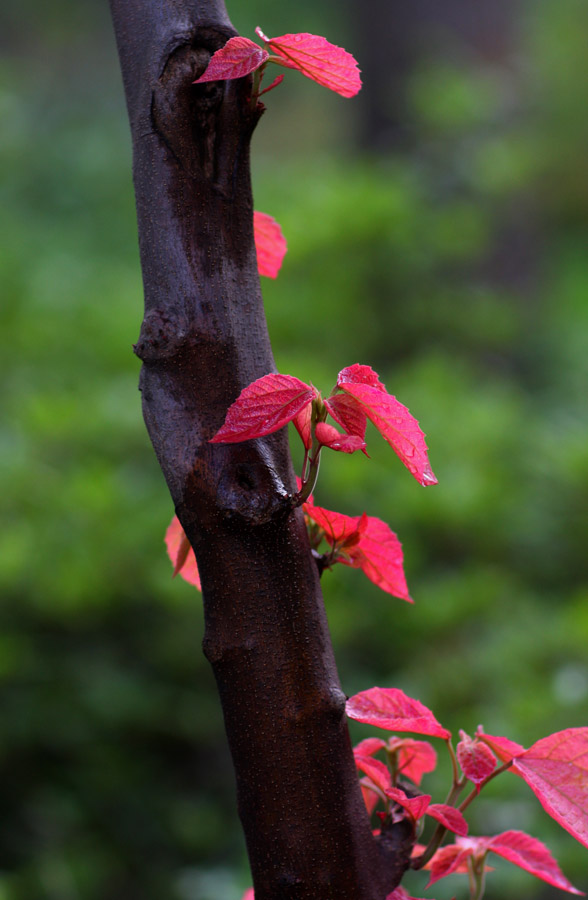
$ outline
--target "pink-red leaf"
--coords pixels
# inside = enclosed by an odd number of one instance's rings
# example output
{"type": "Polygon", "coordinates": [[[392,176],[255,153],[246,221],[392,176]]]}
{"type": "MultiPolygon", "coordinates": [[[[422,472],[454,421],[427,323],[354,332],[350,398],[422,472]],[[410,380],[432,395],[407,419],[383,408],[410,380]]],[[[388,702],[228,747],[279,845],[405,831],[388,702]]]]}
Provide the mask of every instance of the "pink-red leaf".
{"type": "Polygon", "coordinates": [[[249,888],[245,893],[242,898],[242,900],[254,900],[254,892],[253,888],[249,888]]]}
{"type": "Polygon", "coordinates": [[[214,53],[204,74],[193,83],[198,83],[239,78],[249,74],[257,69],[268,59],[269,55],[267,51],[254,42],[244,37],[237,36],[228,40],[224,47],[214,53]]]}
{"type": "Polygon", "coordinates": [[[310,501],[307,501],[303,507],[306,514],[324,530],[327,541],[332,545],[336,543],[341,544],[347,543],[357,534],[360,517],[353,517],[313,505],[310,501]]]}
{"type": "Polygon", "coordinates": [[[458,835],[463,836],[467,835],[468,830],[468,826],[461,812],[455,808],[445,804],[430,804],[426,811],[427,815],[435,819],[451,831],[458,835]]]}
{"type": "Polygon", "coordinates": [[[370,756],[363,756],[354,752],[354,756],[357,768],[370,778],[373,783],[384,792],[392,788],[390,771],[380,760],[375,759],[370,756]]]}
{"type": "Polygon", "coordinates": [[[386,523],[375,517],[351,517],[305,503],[304,508],[305,513],[324,530],[327,541],[332,545],[337,544],[346,553],[346,558],[340,557],[338,561],[355,568],[361,568],[368,578],[383,590],[401,599],[412,602],[404,575],[402,547],[399,540],[386,523]]]}
{"type": "Polygon", "coordinates": [[[375,517],[368,517],[367,527],[358,544],[356,549],[350,553],[354,560],[353,565],[358,565],[369,579],[383,590],[410,603],[414,602],[409,594],[404,572],[402,546],[397,536],[386,523],[375,517]]]}
{"type": "Polygon", "coordinates": [[[486,734],[480,726],[476,733],[476,737],[487,745],[503,763],[509,762],[514,758],[524,753],[525,749],[523,746],[505,737],[490,735],[486,734]]]}
{"type": "Polygon", "coordinates": [[[345,97],[351,97],[358,93],[361,87],[360,71],[353,56],[344,49],[330,43],[323,37],[307,33],[287,34],[274,38],[267,38],[258,27],[256,32],[275,54],[282,58],[290,68],[295,68],[307,77],[345,97]]]}
{"type": "Polygon", "coordinates": [[[401,689],[376,687],[359,693],[348,699],[346,706],[346,711],[349,718],[390,731],[413,732],[447,739],[451,737],[451,732],[441,726],[431,711],[419,701],[409,697],[401,689]]]}
{"type": "Polygon", "coordinates": [[[355,399],[345,394],[335,394],[334,396],[327,398],[324,402],[329,413],[344,429],[348,434],[355,435],[361,439],[364,440],[367,421],[367,416],[355,399]]]}
{"type": "Polygon", "coordinates": [[[568,729],[551,735],[538,741],[522,754],[513,759],[512,771],[522,777],[535,793],[547,813],[581,843],[588,847],[588,727],[568,729]]]}
{"type": "Polygon", "coordinates": [[[358,743],[353,749],[354,755],[365,756],[371,756],[380,750],[385,748],[387,745],[385,741],[379,738],[366,738],[358,743]]]}
{"type": "Polygon", "coordinates": [[[490,747],[483,743],[470,737],[464,731],[460,730],[461,739],[457,746],[457,758],[465,776],[476,785],[479,791],[480,784],[494,771],[496,765],[496,758],[490,747]]]}
{"type": "Polygon", "coordinates": [[[423,775],[434,770],[437,763],[437,753],[430,743],[409,738],[398,738],[392,737],[387,744],[387,750],[398,753],[398,771],[419,786],[423,775]]]}
{"type": "Polygon", "coordinates": [[[260,97],[265,94],[272,90],[280,84],[284,80],[284,75],[280,74],[273,80],[269,86],[259,92],[258,97],[260,97]]]}
{"type": "Polygon", "coordinates": [[[378,375],[370,366],[359,364],[354,364],[345,368],[339,372],[337,380],[337,387],[342,388],[347,384],[366,384],[376,388],[382,392],[387,394],[385,386],[380,380],[378,375]]]}
{"type": "Polygon", "coordinates": [[[342,434],[333,426],[324,422],[320,422],[316,424],[315,434],[320,444],[328,447],[333,450],[347,453],[351,453],[365,448],[365,441],[356,435],[342,434]]]}
{"type": "MultiPolygon", "coordinates": [[[[306,449],[311,450],[313,441],[311,427],[312,421],[312,404],[309,403],[294,417],[292,421],[301,438],[306,449]]],[[[299,479],[298,490],[301,490],[301,483],[299,479]]]]}
{"type": "Polygon", "coordinates": [[[287,249],[287,244],[279,225],[271,216],[254,210],[253,217],[255,247],[256,247],[258,270],[260,275],[276,279],[287,249]]]}
{"type": "Polygon", "coordinates": [[[165,541],[168,554],[171,561],[174,566],[174,577],[178,574],[189,583],[195,586],[198,590],[202,589],[198,570],[194,553],[188,541],[184,531],[177,517],[174,516],[166,532],[165,541]]]}
{"type": "Polygon", "coordinates": [[[437,484],[437,480],[431,468],[428,458],[428,451],[424,435],[417,420],[411,415],[407,408],[391,395],[382,391],[381,387],[366,383],[358,383],[351,381],[341,381],[339,387],[355,400],[419,483],[425,486],[437,484]]]}
{"type": "Polygon", "coordinates": [[[582,892],[575,888],[565,877],[548,849],[542,842],[520,831],[507,831],[487,840],[488,849],[557,888],[575,894],[582,894],[582,892]]]}
{"type": "Polygon", "coordinates": [[[258,379],[243,390],[237,399],[228,410],[224,424],[210,442],[215,443],[235,443],[267,435],[277,431],[297,416],[302,410],[317,394],[316,389],[304,383],[293,376],[273,373],[258,379]]]}
{"type": "Polygon", "coordinates": [[[369,816],[371,816],[375,809],[380,798],[371,779],[367,778],[360,779],[360,787],[365,806],[369,816]]]}
{"type": "Polygon", "coordinates": [[[386,900],[423,900],[423,898],[416,898],[411,896],[407,892],[402,886],[398,886],[393,892],[386,897],[386,900]]]}
{"type": "Polygon", "coordinates": [[[456,843],[445,846],[436,852],[430,864],[430,879],[427,885],[427,888],[437,881],[452,874],[459,872],[467,871],[467,860],[469,856],[473,855],[472,850],[469,846],[461,846],[461,844],[456,843]]]}
{"type": "Polygon", "coordinates": [[[385,792],[387,796],[408,812],[410,817],[416,822],[427,812],[431,799],[431,795],[418,795],[415,797],[408,797],[404,791],[398,788],[390,787],[385,792]]]}

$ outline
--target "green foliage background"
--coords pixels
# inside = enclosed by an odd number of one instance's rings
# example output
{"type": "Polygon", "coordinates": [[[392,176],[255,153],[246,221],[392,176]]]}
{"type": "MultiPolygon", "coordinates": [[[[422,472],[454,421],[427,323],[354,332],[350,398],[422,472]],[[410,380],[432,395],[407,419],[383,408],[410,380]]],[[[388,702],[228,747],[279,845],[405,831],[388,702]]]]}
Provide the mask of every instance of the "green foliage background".
{"type": "MultiPolygon", "coordinates": [[[[412,149],[360,150],[362,97],[346,102],[293,74],[267,100],[268,110],[253,141],[256,206],[280,220],[290,246],[279,280],[263,285],[278,367],[329,390],[340,367],[358,361],[371,364],[426,429],[439,487],[423,491],[374,432],[369,435],[370,460],[333,454],[324,463],[316,502],[356,515],[364,509],[389,521],[403,541],[414,608],[380,593],[357,572],[335,570],[324,577],[325,596],[344,688],[349,694],[376,684],[399,686],[432,707],[444,725],[474,731],[477,724],[526,744],[563,727],[588,725],[588,424],[586,398],[588,367],[588,191],[585,42],[588,8],[579,0],[535,0],[520,17],[516,50],[506,64],[482,62],[454,40],[421,54],[406,84],[405,115],[412,149]]],[[[173,510],[141,421],[133,343],[138,333],[142,305],[125,108],[106,4],[64,0],[49,7],[27,0],[2,10],[0,245],[2,390],[0,437],[0,605],[1,775],[0,900],[236,900],[249,880],[233,795],[233,781],[213,680],[200,651],[202,621],[199,596],[180,580],[172,582],[161,539],[173,510]]],[[[586,850],[549,820],[523,784],[506,774],[473,809],[472,827],[480,833],[521,827],[546,840],[577,887],[588,889],[586,850]]],[[[269,34],[308,29],[356,51],[350,8],[330,1],[316,7],[235,0],[229,7],[235,26],[250,37],[258,21],[269,34]]],[[[552,897],[556,891],[505,864],[491,878],[487,897],[552,897]]],[[[431,892],[440,900],[467,892],[457,876],[431,892]]],[[[426,784],[441,799],[443,780],[426,784]]]]}

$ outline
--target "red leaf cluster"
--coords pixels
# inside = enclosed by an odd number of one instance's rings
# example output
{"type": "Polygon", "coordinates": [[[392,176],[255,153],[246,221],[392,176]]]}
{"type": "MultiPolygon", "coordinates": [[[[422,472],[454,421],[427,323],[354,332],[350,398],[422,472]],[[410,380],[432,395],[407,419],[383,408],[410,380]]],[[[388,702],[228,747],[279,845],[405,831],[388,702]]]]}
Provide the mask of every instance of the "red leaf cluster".
{"type": "Polygon", "coordinates": [[[582,894],[565,877],[546,846],[541,842],[523,832],[511,830],[491,837],[461,837],[453,844],[445,846],[435,854],[430,866],[431,876],[427,888],[440,879],[454,873],[464,870],[464,865],[469,857],[481,861],[489,851],[502,857],[555,887],[574,894],[582,894]]]}
{"type": "Polygon", "coordinates": [[[233,37],[220,49],[213,54],[205,72],[195,83],[234,79],[244,77],[271,62],[299,71],[312,80],[348,98],[357,94],[361,87],[360,73],[355,58],[344,49],[330,43],[323,37],[307,33],[286,34],[275,38],[269,38],[257,27],[256,32],[275,56],[271,57],[267,50],[245,37],[233,37]]]}
{"type": "Polygon", "coordinates": [[[375,517],[368,517],[365,513],[359,517],[352,517],[315,506],[309,501],[302,506],[306,515],[322,529],[327,542],[338,550],[337,561],[355,568],[361,568],[368,578],[384,591],[412,603],[404,575],[402,546],[396,535],[385,522],[375,517]]]}
{"type": "MultiPolygon", "coordinates": [[[[429,463],[425,437],[417,421],[403,405],[387,392],[376,373],[368,366],[356,364],[344,369],[339,373],[334,391],[323,403],[328,412],[344,429],[345,435],[323,422],[317,423],[317,439],[321,444],[346,453],[365,448],[365,432],[368,417],[416,479],[424,486],[438,483],[429,463]]],[[[313,401],[321,399],[315,388],[292,376],[273,373],[262,377],[245,388],[229,409],[223,426],[212,439],[213,443],[236,442],[265,436],[293,421],[299,432],[307,450],[312,446],[311,415],[313,401]]]]}
{"type": "Polygon", "coordinates": [[[479,729],[477,737],[491,748],[504,762],[512,762],[510,770],[522,778],[535,793],[546,812],[583,845],[588,847],[588,727],[566,729],[541,739],[527,749],[503,737],[488,735],[479,729]]]}

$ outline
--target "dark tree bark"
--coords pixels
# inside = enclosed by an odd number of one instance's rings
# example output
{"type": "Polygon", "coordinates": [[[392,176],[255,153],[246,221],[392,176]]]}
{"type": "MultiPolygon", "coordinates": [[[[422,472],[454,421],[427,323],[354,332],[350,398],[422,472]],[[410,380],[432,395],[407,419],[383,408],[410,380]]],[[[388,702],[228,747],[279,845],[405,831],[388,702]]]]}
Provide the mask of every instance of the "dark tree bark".
{"type": "Polygon", "coordinates": [[[111,0],[130,118],[134,155],[134,175],[146,312],[135,353],[143,360],[141,385],[145,421],[180,520],[196,552],[203,585],[205,621],[204,651],[216,675],[236,775],[239,811],[246,837],[257,900],[381,900],[396,886],[407,864],[411,841],[405,822],[378,842],[372,837],[358,785],[344,713],[345,698],[339,683],[325,617],[316,566],[311,556],[301,510],[292,510],[290,500],[295,487],[285,432],[239,445],[210,445],[208,440],[222,424],[227,409],[244,386],[274,368],[261,300],[253,236],[248,144],[260,113],[249,106],[249,79],[193,86],[212,53],[234,33],[221,0],[111,0]]]}

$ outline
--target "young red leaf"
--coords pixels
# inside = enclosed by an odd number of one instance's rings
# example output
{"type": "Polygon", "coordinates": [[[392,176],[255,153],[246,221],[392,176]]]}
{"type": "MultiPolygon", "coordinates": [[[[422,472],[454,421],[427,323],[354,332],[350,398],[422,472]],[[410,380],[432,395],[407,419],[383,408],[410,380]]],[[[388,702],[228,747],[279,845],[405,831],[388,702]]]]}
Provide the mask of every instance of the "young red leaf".
{"type": "Polygon", "coordinates": [[[468,857],[474,855],[470,846],[463,846],[457,843],[445,846],[436,852],[428,867],[431,873],[427,888],[437,881],[452,874],[460,872],[467,872],[467,861],[468,857]]]}
{"type": "Polygon", "coordinates": [[[380,750],[385,748],[387,745],[385,741],[379,738],[366,738],[358,743],[353,749],[354,755],[365,756],[371,756],[380,750]]]}
{"type": "Polygon", "coordinates": [[[328,447],[331,449],[347,453],[352,453],[358,450],[363,450],[366,446],[364,441],[356,435],[342,434],[330,424],[324,422],[320,422],[316,424],[315,434],[320,444],[328,447]]]}
{"type": "Polygon", "coordinates": [[[344,394],[337,394],[323,401],[329,413],[343,428],[348,434],[357,436],[362,440],[364,440],[367,421],[367,417],[365,413],[353,398],[344,394]]]}
{"type": "MultiPolygon", "coordinates": [[[[292,421],[302,440],[306,450],[311,450],[313,441],[311,427],[312,421],[312,404],[309,403],[294,417],[292,421]]],[[[298,491],[303,486],[298,478],[298,491]]]]}
{"type": "Polygon", "coordinates": [[[343,564],[359,566],[369,579],[383,590],[407,602],[412,603],[404,573],[402,546],[396,535],[385,522],[375,517],[368,517],[368,525],[355,550],[350,553],[353,563],[347,563],[342,559],[343,564]]]}
{"type": "Polygon", "coordinates": [[[457,746],[457,758],[465,776],[474,783],[479,791],[480,785],[494,770],[496,766],[496,758],[489,746],[477,740],[473,739],[462,730],[459,731],[461,739],[457,746]]]}
{"type": "Polygon", "coordinates": [[[415,797],[408,797],[404,791],[398,788],[390,787],[385,792],[387,796],[407,811],[415,823],[424,816],[428,809],[431,799],[431,795],[418,795],[415,797]]]}
{"type": "Polygon", "coordinates": [[[198,590],[202,589],[195,556],[178,518],[174,516],[166,532],[165,539],[168,555],[174,567],[174,577],[178,574],[189,583],[195,586],[198,590]]]}
{"type": "Polygon", "coordinates": [[[419,785],[424,774],[435,770],[437,762],[437,754],[432,745],[425,741],[421,741],[410,738],[393,738],[387,742],[387,750],[398,753],[398,771],[404,776],[419,785]]]}
{"type": "Polygon", "coordinates": [[[376,687],[357,694],[347,700],[346,711],[349,718],[390,731],[413,732],[447,739],[451,737],[451,732],[441,726],[430,710],[417,700],[409,698],[401,689],[376,687]]]}
{"type": "Polygon", "coordinates": [[[272,278],[276,278],[287,250],[287,245],[279,224],[271,216],[254,210],[253,217],[255,247],[256,247],[258,270],[260,275],[272,278]]]}
{"type": "Polygon", "coordinates": [[[489,735],[484,732],[480,725],[476,733],[476,737],[490,748],[503,763],[509,762],[514,758],[524,753],[525,749],[523,746],[505,737],[489,735]]]}
{"type": "Polygon", "coordinates": [[[365,806],[369,816],[371,816],[375,809],[380,798],[373,785],[373,782],[367,777],[360,780],[360,787],[365,806]]]}
{"type": "Polygon", "coordinates": [[[337,380],[337,387],[342,388],[346,384],[366,384],[376,388],[382,392],[387,393],[385,386],[380,380],[378,375],[370,366],[359,364],[354,364],[345,368],[339,372],[337,380]]]}
{"type": "Polygon", "coordinates": [[[578,895],[583,893],[574,887],[565,877],[548,849],[542,842],[520,831],[507,831],[487,840],[488,849],[557,888],[578,895]]]}
{"type": "Polygon", "coordinates": [[[356,383],[352,381],[341,381],[339,387],[355,400],[419,483],[425,486],[437,484],[437,480],[430,466],[425,438],[417,420],[411,415],[407,408],[392,396],[382,391],[380,387],[365,383],[356,383]]]}
{"type": "Polygon", "coordinates": [[[416,898],[409,895],[405,889],[400,885],[390,894],[386,898],[386,900],[423,900],[423,898],[416,898]]]}
{"type": "Polygon", "coordinates": [[[244,37],[237,36],[228,40],[226,44],[212,55],[207,68],[203,75],[193,83],[198,83],[239,78],[251,73],[260,67],[269,57],[268,52],[252,41],[244,37]]]}
{"type": "Polygon", "coordinates": [[[288,67],[297,69],[307,77],[345,97],[351,97],[357,94],[361,87],[360,71],[353,56],[343,49],[330,43],[323,37],[306,33],[287,34],[274,38],[268,38],[256,27],[256,33],[270,48],[273,52],[284,60],[288,67]]]}
{"type": "Polygon", "coordinates": [[[468,826],[461,812],[455,808],[445,804],[430,804],[425,813],[435,819],[451,831],[458,835],[463,836],[467,835],[468,830],[468,826]]]}
{"type": "Polygon", "coordinates": [[[249,888],[245,893],[242,898],[242,900],[254,900],[254,892],[253,888],[249,888]]]}
{"type": "Polygon", "coordinates": [[[384,792],[392,788],[390,772],[384,763],[369,756],[363,756],[354,752],[355,763],[358,769],[368,776],[374,784],[384,792]]]}
{"type": "Polygon", "coordinates": [[[547,813],[568,831],[581,843],[588,847],[588,727],[568,729],[551,735],[538,741],[522,754],[513,759],[512,771],[522,777],[535,793],[547,813]]]}
{"type": "Polygon", "coordinates": [[[228,410],[224,424],[210,442],[215,443],[235,443],[267,435],[277,431],[297,416],[317,395],[316,389],[304,383],[293,376],[273,373],[258,379],[243,390],[237,399],[228,410]]]}
{"type": "Polygon", "coordinates": [[[397,537],[387,524],[374,517],[351,517],[305,503],[304,508],[305,513],[324,530],[327,541],[332,545],[338,544],[348,557],[339,559],[343,564],[362,569],[368,578],[383,590],[401,599],[412,602],[404,576],[402,547],[397,537]]]}
{"type": "Polygon", "coordinates": [[[316,506],[311,503],[310,499],[303,506],[304,512],[324,530],[326,539],[331,545],[336,544],[345,544],[352,541],[353,536],[357,535],[360,517],[352,517],[316,506]]]}
{"type": "Polygon", "coordinates": [[[260,97],[265,94],[272,90],[280,84],[284,80],[284,75],[280,74],[273,80],[269,86],[259,92],[258,97],[260,97]]]}

